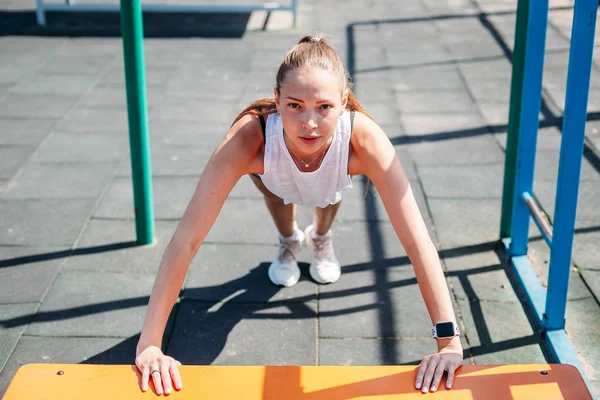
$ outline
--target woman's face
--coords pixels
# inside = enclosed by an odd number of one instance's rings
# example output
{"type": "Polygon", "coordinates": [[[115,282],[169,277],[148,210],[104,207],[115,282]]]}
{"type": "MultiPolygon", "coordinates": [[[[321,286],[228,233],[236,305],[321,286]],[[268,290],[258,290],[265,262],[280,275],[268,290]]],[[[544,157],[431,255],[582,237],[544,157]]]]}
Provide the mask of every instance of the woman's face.
{"type": "Polygon", "coordinates": [[[338,79],[331,72],[318,68],[302,68],[288,72],[283,83],[280,88],[280,92],[275,91],[275,98],[277,109],[281,116],[284,129],[288,137],[286,142],[298,156],[309,156],[323,150],[334,133],[338,123],[338,119],[345,109],[347,100],[347,95],[342,96],[338,79]]]}

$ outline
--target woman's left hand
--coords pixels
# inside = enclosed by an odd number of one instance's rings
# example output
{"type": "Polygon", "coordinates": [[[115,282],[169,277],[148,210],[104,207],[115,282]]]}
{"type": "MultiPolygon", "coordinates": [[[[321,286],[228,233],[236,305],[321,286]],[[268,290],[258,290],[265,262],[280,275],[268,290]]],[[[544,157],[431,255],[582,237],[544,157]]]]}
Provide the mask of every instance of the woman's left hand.
{"type": "Polygon", "coordinates": [[[449,345],[443,348],[437,353],[430,356],[425,356],[422,360],[419,367],[415,383],[415,388],[420,389],[424,394],[430,391],[435,392],[438,388],[445,370],[448,375],[446,382],[446,388],[450,389],[453,383],[455,370],[459,368],[463,363],[463,359],[462,348],[459,343],[458,347],[449,345]]]}

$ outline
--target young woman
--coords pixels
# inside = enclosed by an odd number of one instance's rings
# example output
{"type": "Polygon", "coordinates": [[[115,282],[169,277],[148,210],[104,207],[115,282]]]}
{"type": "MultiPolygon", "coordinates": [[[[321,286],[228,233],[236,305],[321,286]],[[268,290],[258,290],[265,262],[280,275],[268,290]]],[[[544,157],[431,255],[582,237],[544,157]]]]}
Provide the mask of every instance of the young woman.
{"type": "Polygon", "coordinates": [[[423,358],[416,376],[415,387],[425,392],[436,390],[445,371],[448,375],[446,386],[451,388],[455,370],[462,364],[462,349],[451,301],[438,256],[415,201],[410,185],[390,140],[359,104],[350,89],[349,78],[336,51],[321,37],[306,36],[285,57],[277,74],[274,98],[258,100],[246,108],[237,118],[207,164],[195,192],[163,257],[152,292],[143,328],[137,348],[136,364],[142,375],[142,390],[147,390],[150,377],[159,395],[183,388],[177,367],[181,363],[162,353],[160,346],[168,316],[177,297],[191,262],[218,215],[229,193],[242,176],[249,175],[263,195],[280,235],[277,257],[269,267],[268,276],[273,283],[287,287],[295,284],[301,275],[295,257],[306,240],[314,252],[309,274],[317,283],[332,283],[340,278],[341,268],[334,254],[330,228],[346,191],[351,185],[350,176],[364,174],[375,185],[394,228],[412,263],[427,308],[437,334],[438,353],[423,358]],[[315,206],[313,224],[302,231],[295,222],[295,204],[315,206]]]}

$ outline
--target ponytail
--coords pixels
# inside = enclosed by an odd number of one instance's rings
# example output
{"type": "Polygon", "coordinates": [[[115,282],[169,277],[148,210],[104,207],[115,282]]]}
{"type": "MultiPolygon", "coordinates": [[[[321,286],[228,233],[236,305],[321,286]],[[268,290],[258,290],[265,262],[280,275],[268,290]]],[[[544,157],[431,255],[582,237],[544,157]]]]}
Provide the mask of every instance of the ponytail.
{"type": "Polygon", "coordinates": [[[231,126],[238,122],[242,117],[248,114],[259,116],[265,116],[276,112],[276,104],[274,98],[263,98],[253,102],[253,103],[248,106],[236,117],[231,126]]]}

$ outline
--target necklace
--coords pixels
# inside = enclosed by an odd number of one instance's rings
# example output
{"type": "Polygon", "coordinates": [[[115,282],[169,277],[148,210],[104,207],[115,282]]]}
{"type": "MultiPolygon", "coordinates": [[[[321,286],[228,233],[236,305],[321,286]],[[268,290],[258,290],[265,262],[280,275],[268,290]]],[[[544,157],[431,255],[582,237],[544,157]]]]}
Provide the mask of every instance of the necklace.
{"type": "MultiPolygon", "coordinates": [[[[287,146],[286,146],[295,159],[299,161],[303,164],[305,168],[307,168],[314,162],[318,159],[320,158],[324,158],[324,156],[328,148],[330,143],[328,143],[325,147],[325,149],[316,157],[312,160],[308,162],[306,162],[297,155],[287,146]]],[[[287,134],[284,129],[284,135],[287,136],[287,134]]],[[[333,137],[329,140],[331,141],[333,137]]]]}

